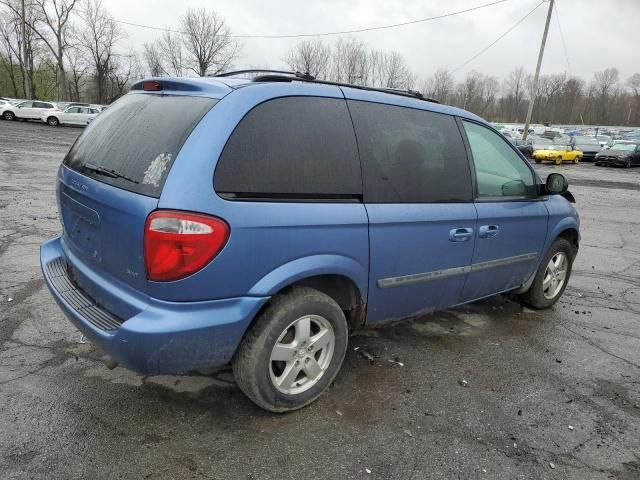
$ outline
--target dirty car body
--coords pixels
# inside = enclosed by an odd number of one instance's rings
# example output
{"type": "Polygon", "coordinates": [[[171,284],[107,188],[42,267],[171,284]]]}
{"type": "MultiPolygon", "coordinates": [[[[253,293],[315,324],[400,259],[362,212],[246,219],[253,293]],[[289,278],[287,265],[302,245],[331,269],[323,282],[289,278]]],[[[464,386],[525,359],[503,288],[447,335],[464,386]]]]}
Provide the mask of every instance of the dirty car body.
{"type": "MultiPolygon", "coordinates": [[[[41,245],[41,268],[52,295],[75,326],[121,365],[142,373],[183,373],[228,365],[268,310],[293,291],[315,292],[347,319],[350,329],[449,307],[503,292],[527,290],[555,240],[565,238],[577,252],[580,222],[575,208],[563,196],[551,194],[516,148],[481,118],[458,109],[396,94],[309,82],[253,82],[228,78],[205,79],[161,79],[138,82],[129,93],[96,118],[76,141],[58,172],[56,189],[63,234],[41,245]],[[434,160],[426,167],[415,166],[417,155],[434,160]],[[420,192],[435,192],[431,198],[420,192]]],[[[317,328],[329,327],[319,318],[317,328]]]]}

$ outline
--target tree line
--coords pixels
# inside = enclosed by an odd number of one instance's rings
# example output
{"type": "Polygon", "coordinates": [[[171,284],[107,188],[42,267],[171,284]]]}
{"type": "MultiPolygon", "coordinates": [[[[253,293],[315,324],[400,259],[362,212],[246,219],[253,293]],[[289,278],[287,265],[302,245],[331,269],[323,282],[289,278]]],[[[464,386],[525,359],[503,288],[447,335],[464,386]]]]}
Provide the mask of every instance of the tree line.
{"type": "MultiPolygon", "coordinates": [[[[415,74],[410,71],[402,56],[396,52],[382,52],[368,49],[364,43],[354,38],[339,38],[333,46],[318,40],[305,40],[294,46],[283,59],[292,70],[309,73],[319,79],[392,89],[417,89],[425,96],[475,113],[482,117],[498,122],[524,123],[531,91],[533,76],[522,67],[517,67],[504,79],[472,70],[460,81],[456,81],[453,72],[445,68],[438,69],[431,76],[420,82],[415,74]]],[[[616,68],[609,68],[595,73],[591,80],[587,81],[567,73],[542,74],[539,79],[532,118],[535,123],[606,125],[640,125],[640,73],[636,73],[623,80],[616,68]]]]}
{"type": "MultiPolygon", "coordinates": [[[[149,76],[206,76],[228,71],[241,58],[243,45],[234,38],[224,18],[214,11],[206,9],[190,9],[178,19],[179,29],[162,31],[153,41],[136,50],[127,45],[126,33],[100,0],[27,0],[24,37],[22,33],[21,0],[0,0],[0,96],[109,103],[125,93],[133,80],[149,76]]],[[[451,70],[441,68],[425,79],[420,79],[408,66],[400,52],[373,50],[359,39],[348,35],[330,43],[319,40],[304,40],[294,44],[281,60],[292,70],[310,74],[319,79],[382,88],[419,90],[426,96],[444,103],[460,107],[497,122],[524,122],[531,89],[532,75],[522,67],[516,67],[505,79],[473,70],[458,81],[451,70]]],[[[556,124],[640,125],[640,72],[623,80],[615,67],[595,73],[588,82],[565,72],[540,75],[532,121],[556,124]]]]}
{"type": "Polygon", "coordinates": [[[145,45],[140,52],[126,45],[126,33],[100,0],[28,0],[24,17],[26,26],[24,36],[22,32],[22,0],[0,0],[0,95],[9,97],[80,101],[102,104],[112,102],[127,91],[132,81],[148,75],[160,76],[169,75],[175,76],[216,74],[229,68],[240,52],[240,45],[230,37],[230,32],[223,18],[213,11],[193,8],[180,18],[181,33],[165,32],[157,42],[145,45]]]}

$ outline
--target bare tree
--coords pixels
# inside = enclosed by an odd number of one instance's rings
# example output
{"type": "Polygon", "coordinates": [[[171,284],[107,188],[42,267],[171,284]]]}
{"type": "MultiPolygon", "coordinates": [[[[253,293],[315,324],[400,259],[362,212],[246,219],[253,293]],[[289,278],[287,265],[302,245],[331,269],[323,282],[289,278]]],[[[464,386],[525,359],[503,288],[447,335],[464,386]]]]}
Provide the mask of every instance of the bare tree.
{"type": "Polygon", "coordinates": [[[79,48],[71,47],[66,50],[66,55],[68,67],[67,84],[68,82],[69,99],[77,102],[81,101],[82,93],[81,93],[85,85],[85,82],[90,70],[88,63],[83,51],[79,48]]]}
{"type": "Polygon", "coordinates": [[[183,44],[182,40],[177,34],[173,34],[168,31],[164,31],[159,43],[159,49],[163,59],[164,70],[170,75],[182,78],[185,68],[183,57],[183,44]]]}
{"type": "MultiPolygon", "coordinates": [[[[22,93],[26,98],[37,98],[36,88],[34,84],[34,69],[36,58],[39,53],[38,39],[34,32],[31,28],[27,28],[23,38],[20,26],[21,22],[21,14],[16,13],[16,10],[11,8],[5,12],[4,19],[0,18],[0,39],[7,55],[5,63],[12,82],[20,81],[22,93]],[[23,77],[26,73],[29,79],[30,91],[25,91],[23,77]],[[15,69],[19,66],[19,72],[15,69]]],[[[35,14],[33,9],[26,9],[26,15],[27,23],[35,23],[35,14]]],[[[18,3],[14,0],[14,4],[18,3]]]]}
{"type": "Polygon", "coordinates": [[[285,56],[284,61],[292,70],[304,73],[308,73],[318,79],[328,79],[330,71],[331,47],[318,40],[304,40],[293,47],[285,56]]]}
{"type": "Polygon", "coordinates": [[[505,95],[505,106],[508,110],[508,121],[516,121],[520,116],[523,110],[526,90],[526,73],[523,67],[518,67],[511,72],[505,80],[503,84],[503,88],[505,95]]]}
{"type": "Polygon", "coordinates": [[[92,65],[96,91],[95,96],[97,103],[104,103],[106,96],[107,81],[114,68],[114,58],[116,57],[115,46],[118,41],[123,35],[118,25],[110,14],[104,8],[101,0],[88,0],[81,11],[81,17],[83,21],[83,28],[78,39],[92,65]]]}
{"type": "Polygon", "coordinates": [[[15,52],[16,47],[14,43],[15,36],[14,27],[14,23],[11,18],[9,12],[0,11],[0,45],[2,49],[0,52],[0,63],[7,74],[11,83],[12,93],[12,97],[17,97],[21,80],[20,73],[20,61],[15,52]]]}
{"type": "Polygon", "coordinates": [[[627,85],[631,91],[632,94],[636,97],[640,97],[640,73],[635,73],[628,78],[626,82],[627,85]]]}
{"type": "Polygon", "coordinates": [[[239,43],[231,37],[230,31],[223,18],[215,12],[201,8],[188,10],[187,14],[180,20],[184,34],[183,40],[187,58],[187,67],[199,76],[205,76],[209,74],[215,75],[229,68],[234,59],[239,55],[240,47],[239,43]]]}
{"type": "Polygon", "coordinates": [[[608,123],[611,111],[611,97],[618,94],[619,71],[615,68],[609,68],[600,72],[596,72],[592,82],[596,105],[603,112],[602,119],[602,123],[608,123]]]}
{"type": "MultiPolygon", "coordinates": [[[[25,23],[48,48],[56,62],[56,74],[57,94],[59,99],[65,98],[66,94],[65,65],[64,61],[65,55],[65,50],[68,46],[67,33],[68,35],[70,17],[78,0],[30,0],[29,5],[36,15],[31,20],[28,16],[25,23]]],[[[20,9],[14,0],[0,0],[1,4],[8,6],[14,13],[21,17],[20,9]]]]}
{"type": "Polygon", "coordinates": [[[128,54],[116,56],[112,62],[112,68],[109,76],[108,95],[107,102],[112,102],[124,94],[128,89],[130,81],[142,75],[141,68],[138,56],[134,51],[130,51],[128,54]]]}
{"type": "Polygon", "coordinates": [[[455,90],[455,79],[449,70],[441,68],[436,71],[433,76],[426,81],[422,92],[427,96],[435,99],[443,103],[450,103],[455,90]]]}
{"type": "Polygon", "coordinates": [[[404,88],[409,88],[408,85],[412,76],[402,56],[396,52],[381,52],[377,55],[375,76],[372,84],[375,86],[380,86],[384,88],[393,88],[397,89],[404,88]]]}
{"type": "Polygon", "coordinates": [[[150,75],[154,77],[158,77],[164,75],[165,71],[162,64],[162,59],[161,54],[158,48],[153,44],[144,43],[143,48],[143,57],[148,71],[150,75]]]}
{"type": "Polygon", "coordinates": [[[369,78],[369,64],[370,58],[368,54],[364,43],[352,37],[348,37],[347,39],[341,38],[337,41],[334,50],[332,65],[331,79],[335,81],[363,85],[367,85],[369,78]]]}

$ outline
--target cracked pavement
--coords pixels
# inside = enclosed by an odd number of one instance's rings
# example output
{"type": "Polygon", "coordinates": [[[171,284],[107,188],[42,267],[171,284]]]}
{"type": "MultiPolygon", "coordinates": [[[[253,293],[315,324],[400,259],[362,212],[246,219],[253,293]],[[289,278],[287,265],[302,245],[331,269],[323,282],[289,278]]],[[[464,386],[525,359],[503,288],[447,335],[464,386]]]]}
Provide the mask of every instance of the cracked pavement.
{"type": "Polygon", "coordinates": [[[38,244],[60,231],[55,200],[55,171],[80,130],[29,123],[0,121],[0,479],[161,479],[253,479],[354,478],[389,479],[640,479],[640,169],[599,168],[592,165],[536,166],[543,176],[554,170],[567,174],[581,214],[583,239],[570,283],[561,301],[551,310],[533,313],[501,296],[409,321],[365,331],[352,337],[343,369],[331,389],[310,407],[287,415],[273,415],[259,409],[241,394],[227,371],[208,377],[141,376],[120,368],[110,371],[103,366],[98,352],[66,320],[44,286],[39,267],[38,244]],[[372,363],[361,354],[364,350],[376,358],[372,363]]]}

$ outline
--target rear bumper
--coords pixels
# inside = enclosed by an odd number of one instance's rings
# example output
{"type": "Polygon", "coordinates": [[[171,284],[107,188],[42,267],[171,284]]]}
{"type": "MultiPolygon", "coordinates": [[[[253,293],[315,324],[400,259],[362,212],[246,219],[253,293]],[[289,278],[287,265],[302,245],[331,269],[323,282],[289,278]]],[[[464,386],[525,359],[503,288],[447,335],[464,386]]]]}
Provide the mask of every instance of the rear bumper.
{"type": "Polygon", "coordinates": [[[267,302],[268,297],[241,297],[209,301],[189,302],[169,302],[147,297],[131,298],[130,292],[124,291],[117,281],[103,276],[87,275],[87,266],[64,249],[59,237],[41,244],[40,258],[44,279],[55,300],[68,318],[83,334],[123,366],[137,372],[149,374],[178,374],[219,367],[229,363],[248,326],[261,307],[267,302]],[[122,319],[117,317],[95,303],[83,289],[75,284],[71,275],[66,280],[59,267],[65,263],[80,273],[83,278],[92,278],[92,289],[100,288],[113,292],[121,292],[121,301],[130,303],[130,311],[135,312],[130,318],[122,319]],[[57,270],[52,270],[51,265],[56,266],[57,270]]]}

